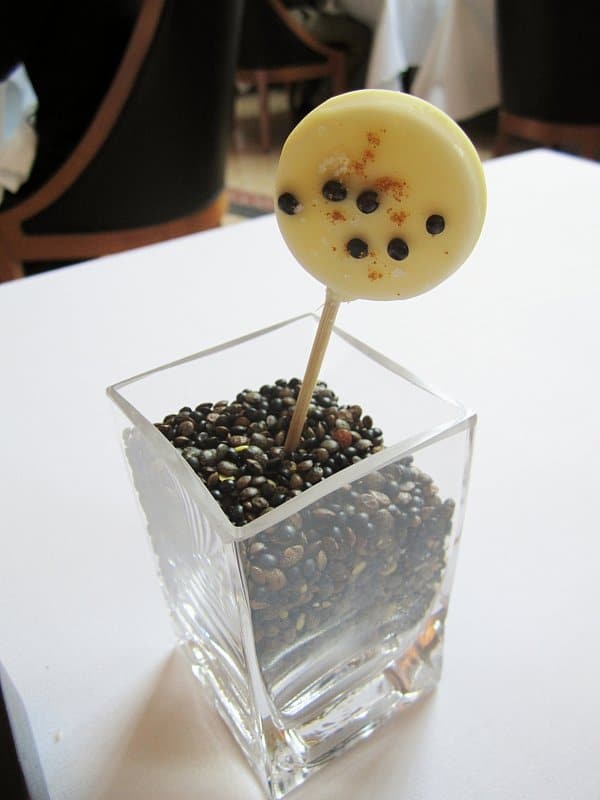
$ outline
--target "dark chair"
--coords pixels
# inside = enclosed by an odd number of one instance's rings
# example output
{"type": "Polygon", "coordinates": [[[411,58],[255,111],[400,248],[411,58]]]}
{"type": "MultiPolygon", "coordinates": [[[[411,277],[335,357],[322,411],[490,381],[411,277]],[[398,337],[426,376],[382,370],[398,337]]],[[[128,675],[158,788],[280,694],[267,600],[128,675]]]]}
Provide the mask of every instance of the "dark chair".
{"type": "Polygon", "coordinates": [[[497,34],[501,95],[495,151],[498,156],[510,151],[512,137],[551,147],[562,149],[593,159],[600,157],[600,94],[598,90],[598,78],[600,74],[600,55],[595,27],[587,16],[574,6],[568,7],[549,0],[534,0],[518,3],[507,0],[496,0],[497,34]]]}
{"type": "Polygon", "coordinates": [[[236,77],[238,82],[256,87],[259,98],[259,115],[262,150],[269,151],[271,144],[268,90],[271,84],[289,85],[314,79],[325,78],[330,79],[332,95],[344,92],[346,87],[344,54],[340,51],[322,44],[305,30],[289,13],[279,0],[246,0],[243,18],[236,77]]]}
{"type": "MultiPolygon", "coordinates": [[[[224,175],[229,139],[236,56],[243,0],[228,0],[207,4],[191,0],[139,0],[133,28],[111,83],[85,132],[66,158],[46,180],[31,192],[26,181],[17,195],[0,208],[0,281],[22,276],[30,263],[79,261],[218,226],[225,207],[224,175]]],[[[74,37],[72,28],[64,35],[74,37]]]]}

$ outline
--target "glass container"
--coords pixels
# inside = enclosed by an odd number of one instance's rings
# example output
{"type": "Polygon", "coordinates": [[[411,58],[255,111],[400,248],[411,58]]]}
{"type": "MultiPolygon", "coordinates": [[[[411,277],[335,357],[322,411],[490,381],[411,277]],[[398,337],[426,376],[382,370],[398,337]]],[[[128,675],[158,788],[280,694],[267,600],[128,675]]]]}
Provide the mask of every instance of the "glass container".
{"type": "Polygon", "coordinates": [[[179,640],[193,671],[210,694],[269,797],[282,798],[333,757],[373,731],[391,717],[432,690],[440,679],[445,622],[463,518],[476,416],[347,333],[335,327],[320,374],[344,405],[358,405],[384,433],[384,447],[244,525],[234,526],[199,476],[154,424],[183,407],[234,399],[239,392],[302,374],[319,318],[309,313],[109,386],[107,392],[115,405],[121,439],[156,560],[157,571],[179,640]]]}

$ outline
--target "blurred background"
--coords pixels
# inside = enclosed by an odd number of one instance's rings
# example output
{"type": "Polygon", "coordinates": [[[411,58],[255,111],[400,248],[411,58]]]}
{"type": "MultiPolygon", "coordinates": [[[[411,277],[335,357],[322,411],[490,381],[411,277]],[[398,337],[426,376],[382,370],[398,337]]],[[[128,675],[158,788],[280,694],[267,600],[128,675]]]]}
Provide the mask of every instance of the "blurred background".
{"type": "Polygon", "coordinates": [[[596,160],[600,153],[600,96],[596,84],[600,63],[594,28],[577,9],[548,0],[517,3],[506,0],[226,0],[214,5],[190,0],[111,0],[94,6],[93,18],[74,0],[30,8],[27,3],[11,4],[0,39],[0,281],[224,224],[233,224],[271,211],[274,176],[282,144],[294,125],[315,106],[335,93],[362,88],[381,88],[412,93],[438,106],[462,126],[484,159],[533,147],[551,147],[596,160]]]}

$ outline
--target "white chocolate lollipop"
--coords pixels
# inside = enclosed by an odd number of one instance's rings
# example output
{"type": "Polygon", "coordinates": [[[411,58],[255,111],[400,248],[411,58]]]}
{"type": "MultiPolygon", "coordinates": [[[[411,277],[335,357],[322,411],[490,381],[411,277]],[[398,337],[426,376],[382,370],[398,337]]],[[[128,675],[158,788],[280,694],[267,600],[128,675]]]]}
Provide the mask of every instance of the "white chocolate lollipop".
{"type": "Polygon", "coordinates": [[[453,273],[465,261],[479,238],[485,215],[486,191],[483,171],[476,150],[458,125],[431,104],[403,93],[380,90],[363,90],[332,97],[305,117],[292,132],[283,146],[276,177],[276,218],[286,243],[303,267],[327,287],[326,301],[284,447],[289,451],[297,447],[308,407],[340,302],[359,298],[379,300],[407,299],[431,289],[453,273]]]}
{"type": "Polygon", "coordinates": [[[431,289],[453,273],[467,258],[478,239],[485,215],[486,193],[482,167],[475,148],[459,126],[437,108],[411,95],[384,90],[363,90],[333,97],[308,114],[291,133],[283,147],[276,177],[277,220],[287,245],[303,267],[329,288],[338,300],[364,299],[387,300],[411,297],[431,289]]]}

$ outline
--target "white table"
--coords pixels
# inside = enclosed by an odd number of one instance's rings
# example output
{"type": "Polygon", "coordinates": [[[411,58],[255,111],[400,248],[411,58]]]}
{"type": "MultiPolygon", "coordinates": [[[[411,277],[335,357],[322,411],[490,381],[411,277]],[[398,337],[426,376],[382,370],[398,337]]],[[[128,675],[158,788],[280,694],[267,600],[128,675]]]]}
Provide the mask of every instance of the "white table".
{"type": "MultiPolygon", "coordinates": [[[[437,692],[316,776],[297,792],[298,800],[338,797],[356,800],[505,800],[512,798],[594,800],[600,796],[600,625],[598,478],[600,474],[598,309],[600,305],[597,228],[600,165],[537,150],[488,163],[489,213],[483,236],[468,263],[445,284],[422,298],[395,304],[359,302],[342,307],[338,323],[480,412],[475,461],[457,576],[448,621],[444,675],[437,692]]],[[[225,729],[173,650],[172,635],[141,522],[113,428],[104,387],[117,380],[322,303],[322,288],[293,263],[269,217],[0,286],[0,318],[2,457],[0,464],[0,656],[26,704],[53,800],[200,798],[260,800],[259,788],[225,729]],[[268,286],[276,287],[280,297],[268,299],[268,286]]]]}

